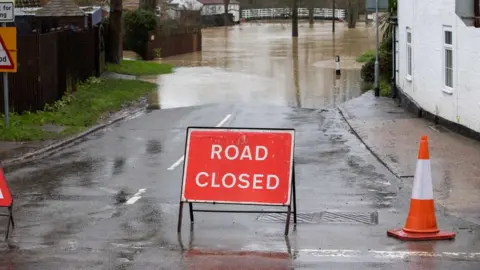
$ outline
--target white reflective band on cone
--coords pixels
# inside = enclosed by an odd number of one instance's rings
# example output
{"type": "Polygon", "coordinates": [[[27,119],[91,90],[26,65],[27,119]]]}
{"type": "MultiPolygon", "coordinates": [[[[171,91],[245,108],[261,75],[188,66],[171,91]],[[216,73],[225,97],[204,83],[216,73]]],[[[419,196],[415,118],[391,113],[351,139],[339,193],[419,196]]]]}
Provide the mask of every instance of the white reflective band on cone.
{"type": "Polygon", "coordinates": [[[4,198],[1,190],[0,191],[0,199],[3,199],[4,198]]]}
{"type": "Polygon", "coordinates": [[[430,160],[418,160],[417,162],[412,193],[412,199],[425,200],[433,200],[433,189],[432,185],[431,166],[430,160]]]}

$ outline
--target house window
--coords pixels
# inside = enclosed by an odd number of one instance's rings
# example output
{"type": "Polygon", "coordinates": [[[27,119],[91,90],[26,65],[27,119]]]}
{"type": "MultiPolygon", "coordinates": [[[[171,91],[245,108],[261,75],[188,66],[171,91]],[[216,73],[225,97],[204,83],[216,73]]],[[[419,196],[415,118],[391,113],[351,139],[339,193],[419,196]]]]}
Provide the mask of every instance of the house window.
{"type": "Polygon", "coordinates": [[[444,66],[444,86],[448,88],[453,88],[453,33],[451,27],[445,27],[443,32],[444,32],[444,66]]]}
{"type": "Polygon", "coordinates": [[[411,78],[412,76],[412,68],[413,64],[412,53],[412,36],[411,29],[409,28],[407,28],[406,37],[406,45],[407,67],[407,77],[411,78]]]}

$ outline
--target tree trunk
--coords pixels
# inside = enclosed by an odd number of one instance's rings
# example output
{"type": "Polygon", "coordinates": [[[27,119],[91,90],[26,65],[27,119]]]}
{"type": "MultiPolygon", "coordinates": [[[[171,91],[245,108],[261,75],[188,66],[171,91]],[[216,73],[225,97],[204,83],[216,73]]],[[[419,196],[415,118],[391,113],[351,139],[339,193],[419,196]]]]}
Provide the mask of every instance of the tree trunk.
{"type": "Polygon", "coordinates": [[[293,0],[292,9],[292,37],[298,37],[298,11],[297,0],[293,0]]]}
{"type": "Polygon", "coordinates": [[[223,0],[224,6],[224,25],[226,26],[230,25],[230,22],[228,17],[229,11],[229,6],[230,0],[223,0]]]}
{"type": "Polygon", "coordinates": [[[108,37],[109,41],[108,44],[108,48],[106,48],[107,58],[106,60],[111,63],[119,64],[123,54],[122,21],[123,0],[111,0],[110,3],[109,28],[108,37]]]}
{"type": "Polygon", "coordinates": [[[312,25],[314,24],[314,0],[309,0],[309,24],[312,25]]]}
{"type": "Polygon", "coordinates": [[[358,17],[358,4],[357,2],[353,0],[349,0],[348,2],[347,15],[348,28],[355,28],[358,17]]]}

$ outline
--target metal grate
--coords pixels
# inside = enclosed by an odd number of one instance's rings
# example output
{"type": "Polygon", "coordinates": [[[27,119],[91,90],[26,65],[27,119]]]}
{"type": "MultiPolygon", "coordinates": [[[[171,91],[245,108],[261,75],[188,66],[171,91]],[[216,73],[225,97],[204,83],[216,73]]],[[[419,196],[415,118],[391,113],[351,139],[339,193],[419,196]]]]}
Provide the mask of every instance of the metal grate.
{"type": "MultiPolygon", "coordinates": [[[[349,212],[335,212],[323,211],[325,212],[301,213],[297,213],[297,223],[308,223],[312,224],[321,223],[332,223],[355,224],[364,224],[371,225],[378,224],[378,212],[363,213],[349,212]]],[[[261,221],[272,222],[285,222],[286,218],[286,213],[265,213],[258,216],[257,220],[261,221]]],[[[290,219],[293,223],[293,214],[290,219]]]]}
{"type": "MultiPolygon", "coordinates": [[[[319,220],[320,222],[322,216],[322,212],[317,212],[319,213],[298,213],[297,216],[297,222],[300,223],[319,223],[319,220]]],[[[257,220],[270,222],[285,222],[287,214],[285,213],[264,213],[266,214],[261,214],[257,219],[257,220]]],[[[293,213],[291,216],[291,220],[293,223],[293,213]]]]}

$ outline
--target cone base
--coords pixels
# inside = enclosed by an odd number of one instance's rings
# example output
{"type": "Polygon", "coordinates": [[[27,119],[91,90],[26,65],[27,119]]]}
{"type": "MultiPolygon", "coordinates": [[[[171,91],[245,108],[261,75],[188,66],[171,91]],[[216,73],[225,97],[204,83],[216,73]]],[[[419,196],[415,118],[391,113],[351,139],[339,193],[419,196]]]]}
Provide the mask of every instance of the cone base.
{"type": "Polygon", "coordinates": [[[402,229],[394,229],[392,230],[388,230],[387,233],[388,236],[396,238],[402,240],[417,241],[438,240],[449,240],[454,239],[456,235],[454,232],[440,231],[436,233],[411,233],[407,232],[402,229]]]}

